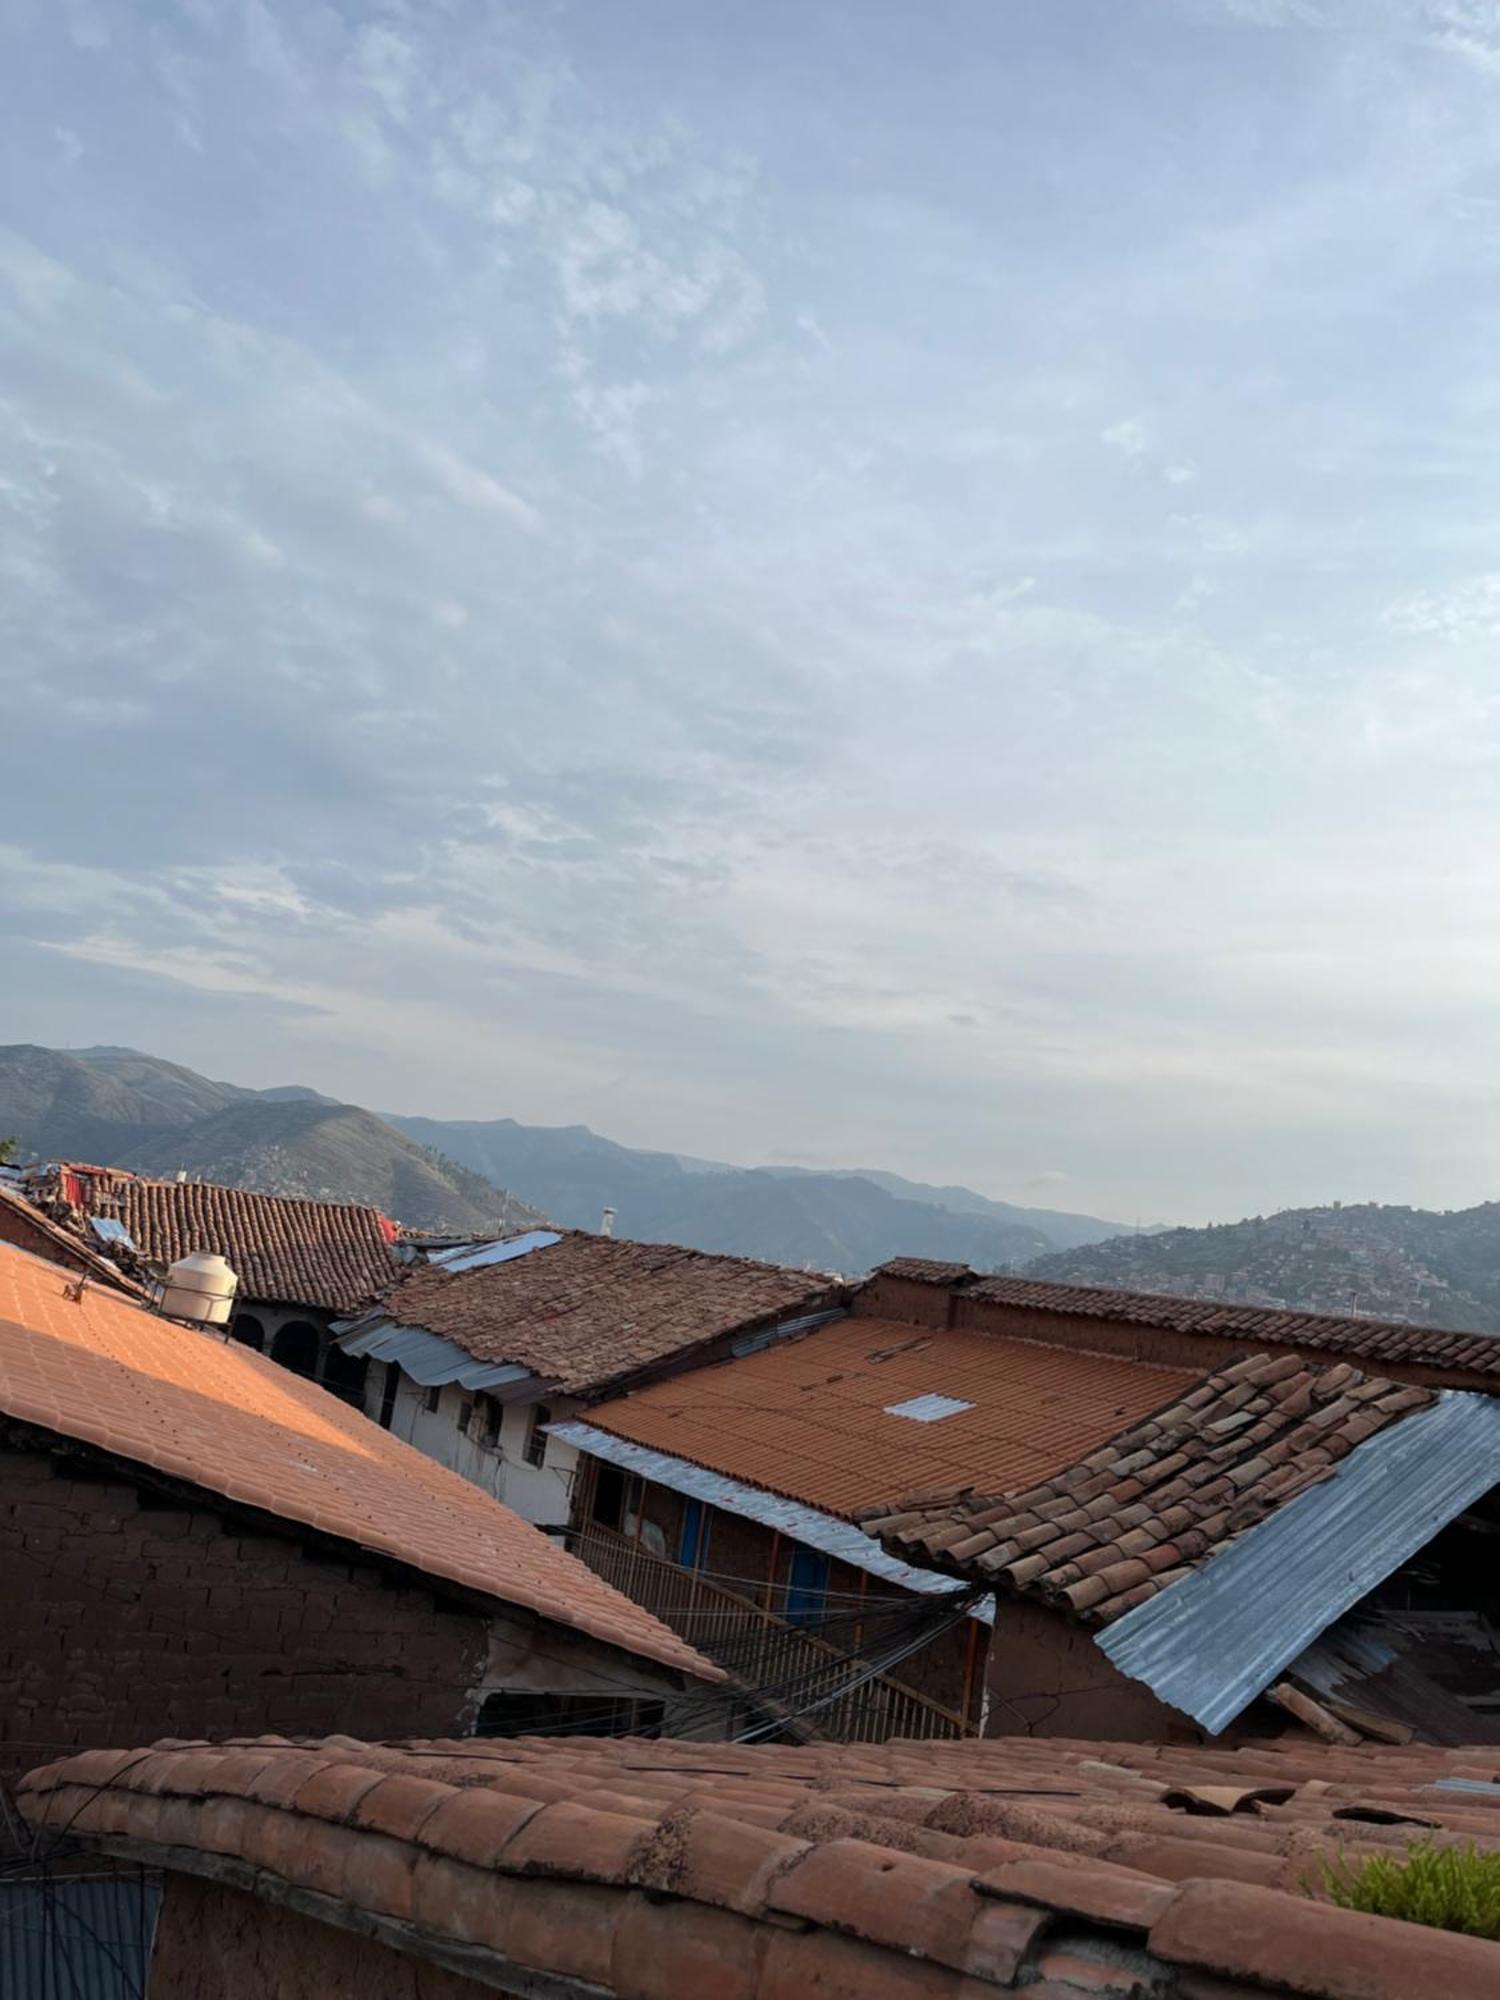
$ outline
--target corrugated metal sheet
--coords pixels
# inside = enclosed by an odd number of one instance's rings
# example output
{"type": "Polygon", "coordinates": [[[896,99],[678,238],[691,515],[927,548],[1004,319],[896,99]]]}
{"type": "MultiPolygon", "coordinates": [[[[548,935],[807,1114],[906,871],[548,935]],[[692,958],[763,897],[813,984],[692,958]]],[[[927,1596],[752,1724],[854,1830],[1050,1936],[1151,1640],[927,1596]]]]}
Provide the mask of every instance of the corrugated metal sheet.
{"type": "Polygon", "coordinates": [[[503,1401],[526,1399],[533,1392],[541,1393],[542,1384],[528,1369],[518,1364],[497,1364],[479,1361],[452,1342],[420,1329],[411,1329],[383,1319],[372,1325],[361,1321],[353,1332],[337,1335],[340,1347],[351,1356],[371,1358],[395,1364],[423,1388],[456,1383],[467,1389],[483,1389],[503,1401]]]}
{"type": "Polygon", "coordinates": [[[134,1251],[135,1244],[129,1231],[118,1218],[102,1216],[90,1216],[89,1221],[90,1227],[95,1235],[104,1242],[117,1244],[134,1251]]]}
{"type": "Polygon", "coordinates": [[[469,1243],[431,1252],[427,1259],[431,1263],[454,1274],[514,1260],[534,1250],[558,1243],[562,1239],[558,1231],[536,1230],[520,1236],[483,1243],[469,1243]]]}
{"type": "Polygon", "coordinates": [[[1449,1391],[1431,1405],[1369,1439],[1340,1463],[1332,1477],[1300,1495],[1198,1570],[1104,1629],[1097,1643],[1114,1665],[1217,1734],[1330,1625],[1488,1489],[1500,1482],[1500,1402],[1470,1393],[1449,1391]]]}
{"type": "MultiPolygon", "coordinates": [[[[949,1594],[969,1588],[945,1577],[910,1566],[887,1554],[875,1540],[838,1518],[618,1437],[576,1419],[548,1425],[549,1434],[591,1455],[678,1492],[770,1527],[789,1538],[915,1593],[949,1594]]],[[[993,1622],[993,1604],[988,1599],[971,1614],[986,1624],[993,1622]]]]}
{"type": "Polygon", "coordinates": [[[142,2000],[161,1891],[156,1878],[133,1872],[105,1879],[59,1878],[0,1882],[0,1995],[5,2000],[142,2000]]]}
{"type": "Polygon", "coordinates": [[[730,1343],[730,1351],[734,1358],[742,1358],[781,1340],[796,1337],[848,1316],[847,1309],[839,1307],[758,1328],[741,1335],[730,1343]]]}

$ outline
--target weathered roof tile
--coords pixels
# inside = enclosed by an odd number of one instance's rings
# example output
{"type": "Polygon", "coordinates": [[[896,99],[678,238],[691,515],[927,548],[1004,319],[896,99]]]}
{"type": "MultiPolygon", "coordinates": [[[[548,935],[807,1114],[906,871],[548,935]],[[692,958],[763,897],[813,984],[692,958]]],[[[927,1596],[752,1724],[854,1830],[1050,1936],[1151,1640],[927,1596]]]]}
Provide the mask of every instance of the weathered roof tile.
{"type": "Polygon", "coordinates": [[[976,2000],[989,1991],[1050,1995],[1300,1994],[1304,2000],[1382,2000],[1500,1990],[1500,1945],[1333,1909],[1303,1893],[1321,1855],[1399,1852],[1413,1834],[1500,1851],[1500,1817],[1439,1786],[1444,1777],[1497,1778],[1495,1753],[1271,1743],[1239,1749],[1001,1739],[978,1743],[778,1746],[572,1738],[369,1746],[341,1736],[321,1743],[159,1747],[148,1755],[89,1752],[34,1773],[20,1787],[20,1810],[40,1834],[176,1847],[178,1867],[237,1857],[279,1883],[412,1923],[411,1949],[427,1937],[478,1946],[544,1977],[583,1979],[620,2000],[678,2000],[696,1991],[739,2000],[793,2000],[823,1990],[875,2000],[976,2000]],[[339,1797],[371,1802],[351,1824],[339,1797]],[[540,1783],[559,1803],[537,1805],[540,1783]]]}
{"type": "Polygon", "coordinates": [[[385,1301],[384,1312],[394,1322],[448,1339],[481,1361],[520,1365],[571,1393],[589,1392],[745,1329],[835,1306],[844,1294],[837,1282],[823,1276],[741,1258],[571,1231],[522,1255],[456,1273],[435,1265],[414,1266],[385,1301]]]}
{"type": "Polygon", "coordinates": [[[1010,1498],[971,1489],[922,1507],[903,1499],[863,1513],[860,1524],[906,1560],[1061,1601],[1093,1625],[1109,1622],[1176,1580],[1183,1567],[1201,1562],[1328,1472],[1339,1459],[1390,1423],[1433,1401],[1434,1391],[1369,1381],[1346,1363],[1328,1369],[1290,1357],[1294,1368],[1258,1366],[1267,1357],[1251,1357],[1206,1379],[1192,1396],[1121,1432],[1097,1451],[1010,1498]],[[1058,1505],[1085,1493],[1095,1495],[1073,1514],[1063,1516],[1068,1532],[1057,1536],[1058,1505]]]}

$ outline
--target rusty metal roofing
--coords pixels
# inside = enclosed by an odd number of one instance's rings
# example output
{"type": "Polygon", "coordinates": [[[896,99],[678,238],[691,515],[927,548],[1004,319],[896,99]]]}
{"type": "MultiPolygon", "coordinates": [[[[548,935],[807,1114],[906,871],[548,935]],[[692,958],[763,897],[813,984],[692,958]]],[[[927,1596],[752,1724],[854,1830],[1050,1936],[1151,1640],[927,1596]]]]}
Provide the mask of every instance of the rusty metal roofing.
{"type": "Polygon", "coordinates": [[[341,1736],[300,1745],[272,1738],[89,1751],[30,1774],[19,1807],[42,1841],[63,1838],[215,1879],[260,1899],[267,1926],[284,1903],[388,1947],[393,1980],[425,1990],[424,1957],[507,1991],[632,2000],[977,2000],[1002,1991],[1060,2000],[1237,2000],[1296,1995],[1305,2000],[1445,2000],[1500,1992],[1500,1943],[1335,1908],[1319,1897],[1319,1857],[1400,1856],[1414,1837],[1500,1852],[1500,1757],[1494,1748],[1333,1750],[1300,1740],[1226,1752],[1196,1747],[1036,1740],[800,1747],[578,1738],[366,1744],[341,1736]]]}
{"type": "MultiPolygon", "coordinates": [[[[549,1424],[548,1433],[579,1450],[660,1486],[771,1528],[778,1533],[900,1587],[921,1594],[950,1594],[964,1587],[948,1577],[904,1563],[846,1519],[712,1471],[684,1459],[631,1442],[576,1418],[549,1424]]],[[[993,1606],[983,1597],[971,1614],[984,1624],[993,1623],[993,1606]]]]}
{"type": "Polygon", "coordinates": [[[655,1619],[478,1487],[423,1455],[321,1389],[244,1346],[161,1319],[114,1292],[77,1285],[71,1273],[0,1242],[0,1412],[229,1499],[348,1542],[506,1604],[517,1605],[614,1646],[708,1678],[720,1678],[717,1670],[655,1619]]]}
{"type": "Polygon", "coordinates": [[[861,1524],[906,1559],[1005,1590],[1034,1594],[1093,1625],[1107,1624],[1171,1586],[1315,1482],[1384,1427],[1432,1402],[1439,1392],[1365,1376],[1346,1362],[1323,1368],[1294,1355],[1258,1355],[1197,1380],[1188,1392],[1025,1491],[998,1492],[972,1470],[964,1491],[931,1491],[866,1511],[861,1524]]]}
{"type": "Polygon", "coordinates": [[[896,1484],[914,1487],[973,1481],[988,1490],[1023,1488],[1103,1442],[1132,1420],[1171,1401],[1200,1378],[1189,1371],[971,1331],[924,1329],[853,1316],[739,1359],[695,1370],[590,1409],[588,1422],[602,1430],[829,1512],[850,1516],[896,1484]],[[934,1393],[970,1406],[925,1424],[889,1413],[892,1405],[934,1393]]]}

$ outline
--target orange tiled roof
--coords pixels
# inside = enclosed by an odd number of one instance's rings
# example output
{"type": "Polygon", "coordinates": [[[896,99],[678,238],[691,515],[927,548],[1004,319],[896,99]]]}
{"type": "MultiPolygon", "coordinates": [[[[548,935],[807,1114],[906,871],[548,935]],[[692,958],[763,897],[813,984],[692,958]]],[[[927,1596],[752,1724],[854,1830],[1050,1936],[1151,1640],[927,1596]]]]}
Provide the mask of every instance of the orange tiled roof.
{"type": "Polygon", "coordinates": [[[271,1902],[306,1892],[331,1900],[329,1916],[419,1960],[458,1945],[474,1978],[518,1991],[527,1971],[623,2000],[783,2000],[815,1994],[865,2000],[973,2000],[1009,1990],[1067,2000],[1251,2000],[1267,1994],[1317,2000],[1404,2000],[1500,1992],[1500,1944],[1332,1907],[1316,1897],[1320,1857],[1400,1856],[1415,1836],[1500,1850],[1500,1819],[1478,1788],[1500,1795],[1500,1759],[1494,1749],[1330,1749],[1296,1740],[1234,1751],[1051,1740],[796,1747],[568,1739],[368,1745],[340,1737],[295,1746],[278,1737],[86,1752],[31,1774],[19,1791],[20,1810],[39,1835],[110,1842],[110,1851],[227,1878],[271,1902]]]}
{"type": "Polygon", "coordinates": [[[742,1358],[691,1372],[589,1410],[587,1421],[622,1437],[829,1511],[849,1516],[890,1490],[972,1483],[988,1490],[1020,1489],[1072,1462],[1142,1414],[1166,1404],[1201,1378],[1193,1372],[970,1331],[933,1330],[853,1316],[742,1358]],[[929,1423],[887,1414],[890,1406],[933,1393],[973,1405],[929,1423]]]}
{"type": "Polygon", "coordinates": [[[207,1490],[331,1535],[662,1663],[713,1678],[720,1674],[668,1629],[479,1488],[435,1463],[320,1389],[241,1345],[165,1321],[120,1296],[88,1285],[76,1300],[74,1275],[0,1242],[0,1411],[207,1490]]]}
{"type": "Polygon", "coordinates": [[[372,1207],[265,1194],[212,1183],[151,1179],[112,1169],[67,1166],[53,1176],[54,1199],[62,1210],[72,1209],[86,1234],[88,1217],[117,1218],[127,1229],[143,1264],[161,1269],[194,1250],[223,1254],[239,1278],[238,1297],[346,1313],[362,1308],[390,1286],[400,1270],[391,1250],[394,1227],[372,1207]]]}
{"type": "Polygon", "coordinates": [[[1059,1282],[1006,1275],[978,1276],[966,1268],[915,1259],[896,1259],[874,1273],[958,1290],[963,1298],[1034,1312],[1088,1317],[1222,1337],[1247,1346],[1254,1343],[1293,1346],[1304,1352],[1325,1352],[1367,1362],[1398,1362],[1500,1376],[1500,1336],[1367,1318],[1059,1282]]]}
{"type": "Polygon", "coordinates": [[[575,1394],[597,1388],[748,1326],[836,1303],[841,1289],[826,1277],[735,1257],[569,1231],[558,1242],[509,1260],[454,1274],[435,1266],[417,1266],[385,1303],[386,1313],[403,1325],[446,1337],[482,1361],[517,1364],[575,1394]]]}
{"type": "Polygon", "coordinates": [[[1347,1363],[1319,1367],[1293,1355],[1260,1355],[1209,1376],[1189,1393],[1023,1493],[936,1490],[866,1512],[861,1525],[906,1560],[1012,1590],[1031,1592],[1097,1625],[1108,1623],[1173,1583],[1331,1471],[1359,1443],[1433,1399],[1434,1391],[1366,1376],[1347,1363]]]}

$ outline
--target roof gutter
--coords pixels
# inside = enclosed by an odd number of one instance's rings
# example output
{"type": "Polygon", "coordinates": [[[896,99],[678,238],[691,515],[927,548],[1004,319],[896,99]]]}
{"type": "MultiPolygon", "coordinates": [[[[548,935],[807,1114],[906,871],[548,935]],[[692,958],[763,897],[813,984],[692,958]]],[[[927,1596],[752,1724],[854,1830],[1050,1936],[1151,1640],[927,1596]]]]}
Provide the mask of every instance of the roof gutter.
{"type": "MultiPolygon", "coordinates": [[[[546,1426],[551,1435],[585,1453],[682,1494],[760,1524],[903,1589],[920,1594],[959,1594],[973,1586],[902,1562],[882,1549],[881,1544],[842,1518],[619,1437],[581,1420],[569,1419],[546,1426]]],[[[993,1599],[987,1595],[969,1613],[982,1624],[993,1624],[993,1599]]]]}

